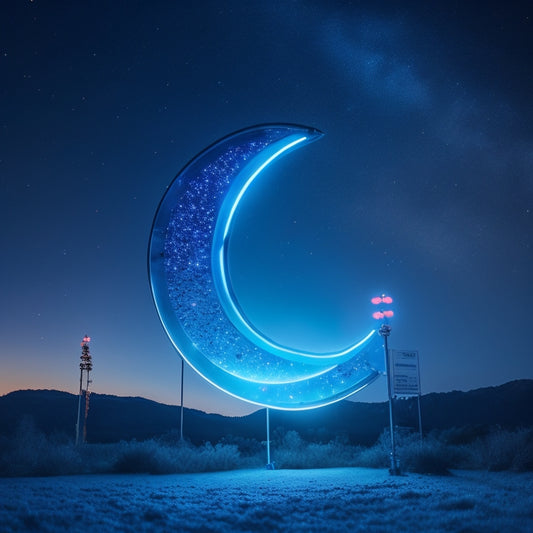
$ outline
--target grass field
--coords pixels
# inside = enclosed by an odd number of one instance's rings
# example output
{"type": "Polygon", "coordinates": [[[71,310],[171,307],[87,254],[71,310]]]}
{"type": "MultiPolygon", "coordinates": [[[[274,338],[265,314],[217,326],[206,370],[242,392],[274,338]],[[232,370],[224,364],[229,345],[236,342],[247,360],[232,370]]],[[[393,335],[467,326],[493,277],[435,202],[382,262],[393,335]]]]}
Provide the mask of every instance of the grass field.
{"type": "Polygon", "coordinates": [[[191,474],[153,475],[142,474],[65,476],[41,478],[0,478],[0,529],[5,532],[20,531],[168,531],[257,532],[290,531],[441,532],[529,532],[533,531],[533,473],[454,471],[445,477],[411,474],[391,477],[386,469],[350,468],[299,470],[273,470],[253,469],[191,474]]]}

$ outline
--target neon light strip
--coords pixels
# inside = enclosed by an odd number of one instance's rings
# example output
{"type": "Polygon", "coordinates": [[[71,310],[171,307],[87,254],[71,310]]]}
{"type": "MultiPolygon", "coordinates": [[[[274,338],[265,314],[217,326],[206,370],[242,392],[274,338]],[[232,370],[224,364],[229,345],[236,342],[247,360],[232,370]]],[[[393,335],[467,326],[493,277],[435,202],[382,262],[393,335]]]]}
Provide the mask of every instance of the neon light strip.
{"type": "Polygon", "coordinates": [[[355,351],[367,342],[376,331],[372,330],[367,336],[357,343],[348,347],[341,352],[326,354],[315,354],[291,349],[272,342],[251,325],[241,312],[233,299],[226,272],[225,260],[227,241],[234,215],[240,202],[248,188],[257,176],[273,161],[288,150],[307,140],[307,136],[302,136],[282,147],[264,161],[249,177],[238,193],[229,211],[225,224],[220,248],[218,254],[219,269],[225,303],[230,306],[231,312],[241,325],[241,332],[254,341],[258,341],[269,351],[282,357],[295,356],[298,361],[312,363],[323,362],[336,365],[344,362],[345,358],[353,356],[355,351]]]}
{"type": "Polygon", "coordinates": [[[372,330],[369,334],[356,344],[352,345],[340,352],[332,354],[326,354],[318,355],[306,352],[298,351],[283,347],[270,341],[266,338],[259,334],[257,330],[251,327],[247,320],[243,317],[241,313],[231,297],[229,297],[230,292],[227,283],[224,261],[224,247],[221,247],[219,254],[219,263],[224,290],[228,296],[227,301],[231,304],[232,310],[242,323],[252,335],[259,338],[263,343],[277,351],[280,350],[287,353],[303,356],[322,361],[330,359],[333,360],[340,358],[348,354],[362,345],[372,337],[376,330],[372,330]]]}
{"type": "Polygon", "coordinates": [[[232,299],[229,295],[230,294],[227,283],[224,265],[224,246],[219,250],[219,258],[222,281],[224,286],[224,290],[228,296],[227,300],[230,304],[233,311],[240,321],[253,336],[258,338],[262,343],[273,349],[277,352],[279,351],[320,361],[326,361],[330,360],[334,362],[341,363],[337,359],[342,358],[358,348],[368,341],[374,334],[376,330],[372,330],[369,334],[357,343],[348,347],[343,351],[331,354],[323,354],[319,355],[306,352],[298,351],[275,344],[271,341],[258,333],[256,329],[250,326],[247,320],[244,318],[232,299]]]}
{"type": "Polygon", "coordinates": [[[310,375],[303,376],[298,378],[288,379],[284,381],[280,380],[275,381],[261,380],[256,380],[229,372],[228,373],[241,380],[253,383],[268,385],[281,385],[290,384],[298,382],[304,381],[315,378],[332,370],[339,365],[334,365],[325,369],[310,375]]]}
{"type": "MultiPolygon", "coordinates": [[[[294,146],[308,139],[306,136],[299,138],[280,149],[259,166],[259,167],[249,178],[240,191],[229,213],[223,235],[223,240],[225,240],[228,234],[234,213],[242,197],[252,182],[260,173],[267,166],[275,159],[280,156],[280,155],[294,146]]],[[[224,278],[226,274],[223,272],[224,278]]]]}
{"type": "MultiPolygon", "coordinates": [[[[205,373],[194,367],[174,340],[170,337],[171,341],[178,353],[187,363],[193,367],[200,376],[216,388],[233,397],[262,407],[272,407],[278,410],[289,411],[309,410],[329,405],[346,398],[366,387],[370,383],[376,380],[380,375],[376,370],[373,375],[367,377],[359,388],[343,393],[334,399],[323,403],[313,403],[313,405],[302,406],[298,405],[294,407],[274,406],[269,402],[261,402],[249,399],[225,388],[208,377],[205,373]]],[[[168,334],[169,329],[163,320],[163,327],[168,334]]]]}

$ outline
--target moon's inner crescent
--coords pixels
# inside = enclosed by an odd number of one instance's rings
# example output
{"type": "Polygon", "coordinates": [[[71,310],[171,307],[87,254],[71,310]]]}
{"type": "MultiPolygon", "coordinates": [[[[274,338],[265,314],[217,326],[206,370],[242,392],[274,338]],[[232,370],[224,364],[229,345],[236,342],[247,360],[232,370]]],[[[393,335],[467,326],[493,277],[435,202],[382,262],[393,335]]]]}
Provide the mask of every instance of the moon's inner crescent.
{"type": "Polygon", "coordinates": [[[276,158],[321,136],[316,130],[294,125],[266,125],[247,129],[227,137],[211,146],[190,162],[178,175],[163,198],[154,221],[150,243],[149,268],[153,297],[162,322],[170,338],[181,355],[206,379],[223,390],[247,401],[282,409],[300,409],[320,406],[347,396],[375,379],[381,369],[380,344],[378,336],[372,332],[360,342],[337,354],[312,354],[281,346],[264,336],[249,322],[234,296],[227,268],[227,248],[237,207],[250,183],[276,158]]]}
{"type": "Polygon", "coordinates": [[[212,265],[213,277],[220,301],[228,317],[236,328],[251,341],[266,350],[289,361],[312,364],[322,366],[328,364],[330,370],[336,365],[353,358],[365,345],[376,332],[372,329],[363,339],[351,345],[345,349],[334,353],[314,353],[307,351],[303,351],[280,345],[260,332],[248,319],[239,303],[233,290],[229,274],[228,261],[229,238],[234,217],[239,204],[248,188],[251,184],[267,166],[280,156],[321,136],[316,133],[312,136],[303,136],[296,134],[283,139],[275,143],[263,152],[248,165],[243,170],[234,180],[232,185],[227,193],[220,211],[213,239],[212,265]]]}

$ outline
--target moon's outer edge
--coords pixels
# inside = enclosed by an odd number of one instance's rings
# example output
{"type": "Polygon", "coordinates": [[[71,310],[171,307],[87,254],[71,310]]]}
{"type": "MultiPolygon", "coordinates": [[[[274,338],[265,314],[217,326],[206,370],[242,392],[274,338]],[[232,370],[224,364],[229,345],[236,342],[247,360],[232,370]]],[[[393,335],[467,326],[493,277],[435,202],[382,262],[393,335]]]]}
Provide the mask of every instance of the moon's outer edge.
{"type": "Polygon", "coordinates": [[[303,382],[307,388],[304,393],[296,387],[285,384],[268,383],[262,387],[260,383],[252,385],[246,384],[247,389],[243,390],[243,380],[229,372],[227,368],[218,367],[205,358],[176,316],[167,284],[166,275],[162,267],[169,222],[180,187],[187,191],[187,185],[179,182],[188,177],[188,171],[196,165],[199,169],[203,160],[207,164],[211,152],[225,146],[235,147],[242,136],[261,134],[276,130],[316,132],[312,129],[294,125],[280,124],[269,124],[243,129],[216,142],[190,161],[174,179],[160,203],[153,222],[149,245],[148,268],[153,299],[166,332],[180,355],[201,375],[208,381],[222,390],[236,397],[249,402],[279,409],[296,410],[317,407],[340,400],[352,394],[375,379],[379,375],[378,371],[366,362],[376,360],[378,347],[375,339],[354,364],[359,377],[357,381],[352,380],[355,367],[350,367],[350,362],[340,365],[326,375],[320,375],[303,382]],[[346,388],[338,387],[345,376],[348,382],[346,388]],[[329,383],[330,378],[337,381],[329,383]]]}

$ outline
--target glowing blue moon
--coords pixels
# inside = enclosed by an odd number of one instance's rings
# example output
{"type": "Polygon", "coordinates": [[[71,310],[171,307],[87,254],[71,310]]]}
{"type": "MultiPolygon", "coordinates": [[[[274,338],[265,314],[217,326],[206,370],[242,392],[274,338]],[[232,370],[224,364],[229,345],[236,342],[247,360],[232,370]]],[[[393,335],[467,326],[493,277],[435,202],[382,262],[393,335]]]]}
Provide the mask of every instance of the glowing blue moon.
{"type": "Polygon", "coordinates": [[[176,177],[169,187],[160,204],[154,220],[149,247],[149,272],[153,298],[164,328],[180,355],[204,378],[227,393],[249,402],[280,409],[305,409],[322,406],[347,397],[376,379],[383,370],[382,362],[383,356],[381,339],[374,330],[345,349],[334,353],[315,353],[281,345],[263,334],[249,321],[233,290],[228,265],[228,251],[232,228],[239,206],[252,182],[276,159],[321,137],[322,133],[312,128],[285,124],[268,124],[245,129],[230,135],[213,144],[192,160],[176,177]]]}

